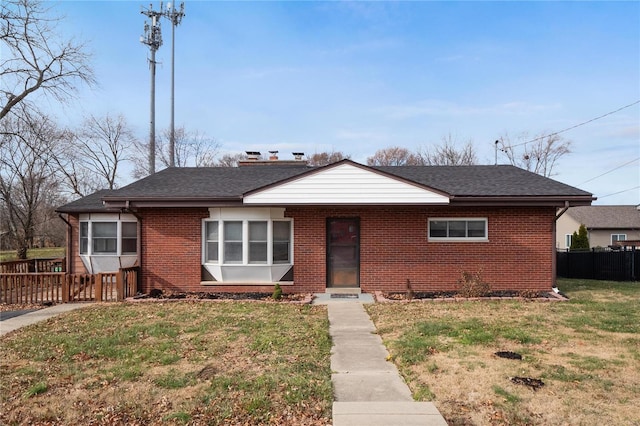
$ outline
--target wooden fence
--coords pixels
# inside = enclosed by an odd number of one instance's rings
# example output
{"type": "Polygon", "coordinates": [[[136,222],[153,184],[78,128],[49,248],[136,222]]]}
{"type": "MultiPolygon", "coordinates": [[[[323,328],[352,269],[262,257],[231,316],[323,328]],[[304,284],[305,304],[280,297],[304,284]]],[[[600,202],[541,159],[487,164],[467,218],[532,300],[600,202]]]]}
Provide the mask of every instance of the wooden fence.
{"type": "Polygon", "coordinates": [[[66,264],[64,256],[63,258],[50,258],[32,259],[0,262],[0,274],[11,273],[40,273],[61,272],[65,272],[66,264]]]}
{"type": "Polygon", "coordinates": [[[136,295],[138,286],[138,267],[121,269],[117,272],[93,274],[66,274],[62,272],[30,273],[0,273],[0,303],[14,304],[29,303],[61,303],[85,301],[120,301],[132,296],[136,295]]]}

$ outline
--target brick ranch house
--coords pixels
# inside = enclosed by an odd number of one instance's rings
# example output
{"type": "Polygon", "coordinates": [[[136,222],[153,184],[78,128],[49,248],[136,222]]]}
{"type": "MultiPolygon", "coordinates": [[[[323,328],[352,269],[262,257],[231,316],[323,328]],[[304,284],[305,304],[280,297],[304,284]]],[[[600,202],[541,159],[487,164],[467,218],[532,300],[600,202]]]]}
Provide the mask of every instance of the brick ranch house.
{"type": "Polygon", "coordinates": [[[147,293],[154,289],[171,292],[271,292],[276,282],[288,293],[323,292],[341,288],[359,289],[363,292],[405,290],[408,279],[414,291],[453,291],[462,272],[480,272],[493,290],[526,290],[549,291],[555,282],[555,228],[558,209],[591,204],[594,197],[587,192],[512,166],[410,166],[368,167],[346,159],[324,167],[308,167],[304,161],[253,161],[243,161],[239,167],[169,168],[117,190],[102,191],[57,208],[68,223],[67,270],[72,273],[111,271],[134,265],[140,266],[140,290],[147,293]]]}

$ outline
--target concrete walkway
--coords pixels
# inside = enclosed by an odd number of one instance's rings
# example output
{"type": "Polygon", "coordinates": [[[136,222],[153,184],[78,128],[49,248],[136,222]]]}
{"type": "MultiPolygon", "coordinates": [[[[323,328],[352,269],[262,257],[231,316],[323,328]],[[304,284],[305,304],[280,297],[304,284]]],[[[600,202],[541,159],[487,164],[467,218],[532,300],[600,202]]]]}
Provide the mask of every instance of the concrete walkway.
{"type": "Polygon", "coordinates": [[[331,299],[326,301],[330,325],[330,332],[333,342],[331,361],[332,377],[334,392],[333,415],[333,426],[414,426],[440,426],[448,425],[435,406],[430,402],[417,402],[413,400],[410,390],[400,375],[395,365],[387,360],[388,353],[372,322],[358,297],[354,300],[344,299],[331,299]]]}
{"type": "Polygon", "coordinates": [[[4,335],[25,326],[40,322],[63,313],[89,306],[93,303],[68,303],[66,304],[60,304],[50,307],[38,310],[4,320],[0,322],[0,336],[4,335]]]}

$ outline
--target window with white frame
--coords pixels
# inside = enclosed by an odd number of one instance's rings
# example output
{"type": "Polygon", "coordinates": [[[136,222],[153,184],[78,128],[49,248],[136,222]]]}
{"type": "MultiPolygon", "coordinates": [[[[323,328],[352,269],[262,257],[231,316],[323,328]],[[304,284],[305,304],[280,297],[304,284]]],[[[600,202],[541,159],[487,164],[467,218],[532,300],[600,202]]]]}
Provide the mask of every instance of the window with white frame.
{"type": "Polygon", "coordinates": [[[433,218],[429,220],[428,238],[432,241],[486,241],[488,238],[488,222],[486,218],[433,218]]]}
{"type": "Polygon", "coordinates": [[[218,221],[210,221],[205,223],[205,261],[212,263],[217,263],[219,259],[219,238],[218,221]]]}
{"type": "Polygon", "coordinates": [[[79,251],[81,255],[135,255],[137,252],[137,222],[113,221],[81,221],[79,228],[79,251]]]}
{"type": "Polygon", "coordinates": [[[266,265],[273,264],[284,264],[291,263],[291,228],[292,224],[291,220],[218,220],[204,222],[204,259],[206,263],[229,265],[260,264],[266,265]]]}
{"type": "Polygon", "coordinates": [[[224,242],[223,246],[224,260],[225,264],[243,264],[243,221],[225,221],[223,228],[224,242]]]}
{"type": "Polygon", "coordinates": [[[621,241],[626,241],[627,237],[627,235],[625,234],[611,234],[611,245],[615,245],[616,242],[621,241]]]}

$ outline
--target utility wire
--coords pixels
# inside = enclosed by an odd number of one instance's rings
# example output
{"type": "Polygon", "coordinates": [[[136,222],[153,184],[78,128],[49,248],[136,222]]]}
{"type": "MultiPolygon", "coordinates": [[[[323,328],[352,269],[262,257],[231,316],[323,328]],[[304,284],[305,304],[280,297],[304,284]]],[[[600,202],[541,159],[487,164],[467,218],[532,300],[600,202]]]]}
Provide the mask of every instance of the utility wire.
{"type": "Polygon", "coordinates": [[[620,191],[610,194],[603,196],[596,197],[599,199],[619,194],[630,191],[636,189],[640,188],[640,184],[639,186],[634,187],[624,190],[620,191]]]}
{"type": "MultiPolygon", "coordinates": [[[[546,135],[538,137],[528,141],[506,147],[505,149],[507,149],[523,145],[537,141],[542,139],[560,134],[595,121],[616,113],[620,111],[640,103],[640,99],[634,102],[599,116],[586,121],[556,132],[546,135]]],[[[501,150],[504,151],[504,149],[501,150]]]]}
{"type": "Polygon", "coordinates": [[[619,169],[628,165],[636,161],[640,160],[640,157],[638,157],[626,163],[625,163],[610,170],[595,177],[589,179],[575,186],[579,186],[592,181],[603,176],[608,174],[619,169]]]}

